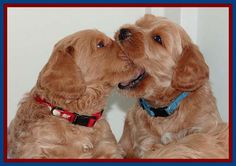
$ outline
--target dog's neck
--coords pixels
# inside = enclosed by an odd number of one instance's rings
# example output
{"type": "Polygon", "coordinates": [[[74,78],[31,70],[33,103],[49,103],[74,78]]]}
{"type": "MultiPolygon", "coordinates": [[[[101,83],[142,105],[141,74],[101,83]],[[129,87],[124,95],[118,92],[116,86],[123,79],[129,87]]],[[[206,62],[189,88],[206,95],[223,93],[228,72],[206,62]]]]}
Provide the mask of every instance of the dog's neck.
{"type": "Polygon", "coordinates": [[[162,107],[167,105],[172,101],[179,95],[181,94],[181,91],[176,90],[170,87],[171,88],[167,88],[155,91],[152,95],[146,98],[145,98],[150,104],[151,105],[155,108],[162,107]]]}
{"type": "Polygon", "coordinates": [[[101,85],[93,85],[87,86],[86,90],[83,96],[76,101],[75,100],[72,104],[73,107],[76,107],[79,112],[82,111],[88,114],[92,114],[101,111],[105,106],[107,98],[112,89],[111,87],[105,85],[99,84],[101,85]]]}

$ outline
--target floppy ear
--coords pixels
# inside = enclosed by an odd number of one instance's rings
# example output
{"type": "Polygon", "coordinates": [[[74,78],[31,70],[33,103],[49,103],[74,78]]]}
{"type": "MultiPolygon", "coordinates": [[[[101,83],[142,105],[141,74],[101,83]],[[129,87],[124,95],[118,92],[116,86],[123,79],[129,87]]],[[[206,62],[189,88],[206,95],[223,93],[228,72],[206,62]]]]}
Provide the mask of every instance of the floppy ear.
{"type": "Polygon", "coordinates": [[[178,90],[183,91],[191,91],[195,90],[204,84],[209,78],[209,70],[207,64],[206,64],[202,55],[197,46],[192,45],[184,49],[180,59],[177,64],[177,66],[173,74],[172,81],[172,87],[178,90]]]}
{"type": "Polygon", "coordinates": [[[51,58],[50,58],[48,63],[41,72],[39,78],[37,85],[43,90],[46,91],[47,95],[50,96],[54,96],[68,100],[72,100],[77,99],[84,93],[86,87],[85,86],[84,80],[82,76],[82,74],[79,68],[75,62],[75,51],[74,47],[70,45],[68,46],[58,46],[56,45],[52,54],[51,58]]]}

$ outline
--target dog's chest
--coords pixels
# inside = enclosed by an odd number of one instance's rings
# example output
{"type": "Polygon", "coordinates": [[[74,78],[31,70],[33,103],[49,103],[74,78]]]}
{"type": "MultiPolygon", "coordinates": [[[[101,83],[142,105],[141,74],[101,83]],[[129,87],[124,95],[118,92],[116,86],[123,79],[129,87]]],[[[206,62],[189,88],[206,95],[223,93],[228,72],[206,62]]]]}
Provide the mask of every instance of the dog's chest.
{"type": "Polygon", "coordinates": [[[50,158],[60,157],[63,158],[67,156],[73,158],[84,157],[86,158],[90,156],[92,152],[94,142],[93,141],[92,136],[94,132],[94,128],[89,128],[78,126],[68,123],[64,120],[53,119],[45,124],[41,123],[41,125],[35,125],[38,127],[35,127],[33,133],[35,140],[34,142],[36,143],[38,147],[42,149],[43,153],[50,158]]]}
{"type": "Polygon", "coordinates": [[[175,120],[176,122],[176,117],[170,117],[166,118],[160,117],[150,117],[142,108],[138,107],[136,108],[139,108],[135,111],[133,113],[132,123],[133,125],[131,129],[131,134],[133,142],[133,148],[136,155],[136,156],[141,157],[145,155],[145,153],[154,150],[159,147],[163,145],[162,138],[165,133],[178,131],[180,126],[176,125],[175,120]]]}

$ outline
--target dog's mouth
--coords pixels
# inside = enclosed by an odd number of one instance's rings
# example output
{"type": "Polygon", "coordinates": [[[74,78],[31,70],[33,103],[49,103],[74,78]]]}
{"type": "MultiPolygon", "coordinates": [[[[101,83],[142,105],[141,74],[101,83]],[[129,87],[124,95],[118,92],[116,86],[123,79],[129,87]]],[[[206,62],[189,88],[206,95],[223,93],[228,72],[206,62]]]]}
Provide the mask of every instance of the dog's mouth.
{"type": "Polygon", "coordinates": [[[136,87],[143,79],[144,81],[144,79],[146,75],[146,73],[144,69],[143,69],[137,73],[131,80],[123,82],[121,82],[118,84],[118,88],[123,90],[127,89],[131,89],[136,87]]]}

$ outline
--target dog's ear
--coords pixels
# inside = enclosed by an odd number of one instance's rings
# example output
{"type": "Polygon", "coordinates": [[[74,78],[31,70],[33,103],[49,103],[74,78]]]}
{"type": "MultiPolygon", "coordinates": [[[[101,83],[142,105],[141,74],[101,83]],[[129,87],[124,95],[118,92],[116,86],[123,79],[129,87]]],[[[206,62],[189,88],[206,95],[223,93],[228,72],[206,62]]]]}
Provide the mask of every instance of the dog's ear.
{"type": "Polygon", "coordinates": [[[39,78],[37,84],[40,89],[44,91],[49,96],[53,96],[61,98],[66,100],[67,101],[78,99],[85,91],[86,86],[80,69],[77,65],[75,61],[75,50],[74,46],[70,45],[65,46],[63,45],[56,45],[50,58],[48,63],[40,73],[39,78]]]}
{"type": "Polygon", "coordinates": [[[206,64],[202,55],[197,46],[193,45],[192,45],[185,48],[184,49],[180,59],[179,60],[173,74],[172,81],[171,83],[173,88],[174,88],[181,91],[191,91],[195,90],[204,84],[209,78],[209,70],[207,64],[206,64]]]}

